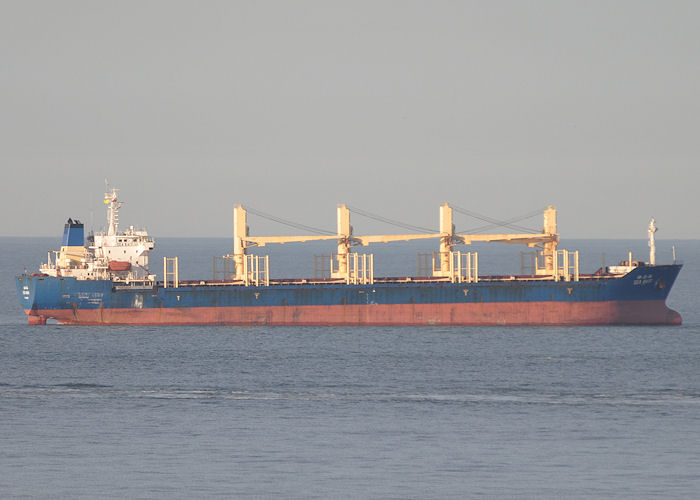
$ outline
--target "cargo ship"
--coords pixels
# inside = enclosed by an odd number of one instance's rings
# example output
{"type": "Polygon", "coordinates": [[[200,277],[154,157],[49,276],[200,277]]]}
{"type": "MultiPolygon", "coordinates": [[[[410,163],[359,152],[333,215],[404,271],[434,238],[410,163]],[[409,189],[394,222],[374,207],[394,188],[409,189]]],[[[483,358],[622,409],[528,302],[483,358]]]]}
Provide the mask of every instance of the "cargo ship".
{"type": "Polygon", "coordinates": [[[632,260],[631,254],[617,266],[606,266],[591,274],[579,273],[578,252],[559,249],[555,208],[544,209],[544,223],[541,232],[502,234],[457,234],[453,222],[453,207],[444,202],[439,208],[439,231],[414,234],[354,235],[347,205],[337,206],[337,233],[294,236],[250,236],[246,208],[237,204],[234,209],[233,253],[220,257],[225,271],[223,279],[180,281],[178,257],[164,257],[161,277],[150,271],[148,257],[155,244],[147,231],[132,227],[120,232],[118,190],[107,187],[104,199],[107,215],[106,230],[85,236],[84,224],[71,218],[65,224],[61,249],[50,253],[37,272],[16,276],[17,293],[30,324],[111,325],[464,325],[680,325],[682,316],[666,306],[666,299],[682,266],[678,264],[656,265],[653,218],[649,226],[650,262],[632,260]],[[335,239],[338,252],[326,257],[323,276],[303,279],[270,279],[270,256],[251,254],[248,249],[275,243],[300,242],[335,239]],[[373,253],[357,253],[357,246],[435,238],[440,246],[432,255],[424,255],[424,271],[415,276],[375,277],[373,253]],[[517,275],[480,276],[478,252],[460,251],[456,247],[477,242],[505,242],[535,248],[531,272],[517,275]]]}

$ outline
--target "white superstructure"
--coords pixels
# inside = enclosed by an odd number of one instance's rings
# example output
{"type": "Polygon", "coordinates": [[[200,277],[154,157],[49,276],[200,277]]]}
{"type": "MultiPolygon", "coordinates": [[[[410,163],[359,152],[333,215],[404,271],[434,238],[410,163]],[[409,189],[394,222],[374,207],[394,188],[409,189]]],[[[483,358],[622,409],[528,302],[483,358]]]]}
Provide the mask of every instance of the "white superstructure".
{"type": "Polygon", "coordinates": [[[119,210],[123,204],[118,199],[118,189],[106,187],[104,201],[107,211],[107,230],[88,236],[87,243],[82,246],[62,246],[60,251],[49,252],[48,262],[40,267],[40,272],[50,276],[65,276],[80,279],[113,279],[126,282],[141,281],[155,281],[155,275],[149,273],[148,260],[150,251],[154,248],[154,241],[144,229],[135,229],[133,225],[123,232],[119,232],[119,210]]]}

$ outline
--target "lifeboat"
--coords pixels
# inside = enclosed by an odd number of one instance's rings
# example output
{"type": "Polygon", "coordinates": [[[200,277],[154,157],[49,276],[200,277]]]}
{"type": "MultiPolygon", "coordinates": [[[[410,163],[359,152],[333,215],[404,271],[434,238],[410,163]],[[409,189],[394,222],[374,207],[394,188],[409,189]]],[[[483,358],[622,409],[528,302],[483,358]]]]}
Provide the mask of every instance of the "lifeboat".
{"type": "Polygon", "coordinates": [[[116,272],[117,271],[129,271],[131,268],[131,264],[130,262],[120,261],[110,261],[108,265],[108,271],[116,272]]]}

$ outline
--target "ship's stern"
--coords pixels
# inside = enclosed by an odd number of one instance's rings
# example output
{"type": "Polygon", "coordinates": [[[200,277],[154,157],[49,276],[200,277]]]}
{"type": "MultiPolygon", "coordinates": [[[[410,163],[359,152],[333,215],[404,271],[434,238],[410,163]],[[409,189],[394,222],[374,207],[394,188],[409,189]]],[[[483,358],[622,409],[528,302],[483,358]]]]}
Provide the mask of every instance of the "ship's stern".
{"type": "Polygon", "coordinates": [[[41,325],[46,324],[47,318],[45,315],[39,313],[36,301],[37,289],[37,276],[25,274],[16,277],[16,287],[21,307],[27,315],[29,324],[32,325],[41,325]]]}

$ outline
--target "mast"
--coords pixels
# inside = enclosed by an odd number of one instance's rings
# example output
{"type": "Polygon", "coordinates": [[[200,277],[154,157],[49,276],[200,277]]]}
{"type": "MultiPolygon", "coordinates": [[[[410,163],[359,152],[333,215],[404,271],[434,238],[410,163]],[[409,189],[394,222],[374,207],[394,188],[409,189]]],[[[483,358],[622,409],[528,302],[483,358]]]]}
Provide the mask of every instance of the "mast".
{"type": "Polygon", "coordinates": [[[659,229],[655,225],[655,220],[656,219],[652,218],[648,227],[649,243],[648,243],[650,250],[649,265],[655,265],[655,256],[656,252],[655,243],[655,232],[659,229]]]}
{"type": "Polygon", "coordinates": [[[119,222],[118,211],[121,207],[122,203],[118,201],[118,189],[116,188],[109,189],[108,181],[105,179],[105,195],[104,202],[107,207],[108,230],[107,235],[112,236],[117,235],[119,222]]]}

